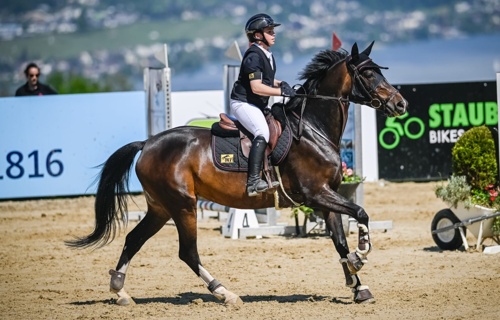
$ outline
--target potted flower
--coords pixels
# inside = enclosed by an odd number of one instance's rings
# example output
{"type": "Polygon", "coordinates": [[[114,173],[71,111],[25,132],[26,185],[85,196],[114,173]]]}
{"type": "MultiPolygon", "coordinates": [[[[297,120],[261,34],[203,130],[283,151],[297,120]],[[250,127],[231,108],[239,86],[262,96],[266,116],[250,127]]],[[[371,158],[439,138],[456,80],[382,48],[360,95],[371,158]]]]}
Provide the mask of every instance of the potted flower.
{"type": "MultiPolygon", "coordinates": [[[[446,184],[438,185],[435,189],[436,196],[448,204],[451,208],[439,211],[434,218],[431,227],[432,231],[472,218],[488,215],[500,210],[500,203],[498,177],[498,168],[495,142],[489,129],[485,126],[470,128],[458,139],[452,150],[452,174],[446,184]]],[[[480,223],[474,223],[467,226],[467,230],[474,234],[478,239],[477,249],[480,249],[482,238],[491,238],[500,244],[500,217],[485,219],[480,223]]],[[[450,229],[450,230],[433,234],[434,240],[439,247],[446,250],[456,250],[464,243],[459,229],[450,229]]]]}
{"type": "MultiPolygon", "coordinates": [[[[346,163],[342,161],[342,182],[337,192],[345,198],[351,201],[354,201],[354,197],[357,187],[365,180],[355,173],[353,169],[348,167],[346,163]]],[[[307,221],[318,222],[318,220],[322,220],[322,214],[307,206],[303,205],[297,207],[292,210],[292,214],[295,219],[297,234],[301,234],[303,235],[307,234],[307,221]],[[304,221],[302,226],[302,230],[299,229],[298,222],[298,217],[299,213],[304,214],[304,221]]],[[[348,229],[348,216],[343,216],[343,222],[344,230],[347,235],[348,229]]]]}
{"type": "Polygon", "coordinates": [[[343,173],[342,182],[338,189],[338,193],[344,197],[352,201],[354,197],[355,192],[360,183],[364,180],[360,176],[355,174],[352,168],[348,168],[346,163],[342,161],[342,169],[343,173]]]}

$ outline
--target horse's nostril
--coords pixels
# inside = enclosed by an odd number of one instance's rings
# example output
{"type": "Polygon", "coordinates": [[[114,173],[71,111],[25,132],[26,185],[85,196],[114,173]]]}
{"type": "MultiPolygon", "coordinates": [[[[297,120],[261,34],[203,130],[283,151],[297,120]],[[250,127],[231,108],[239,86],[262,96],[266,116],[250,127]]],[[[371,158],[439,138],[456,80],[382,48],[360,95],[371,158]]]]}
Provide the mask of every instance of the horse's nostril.
{"type": "Polygon", "coordinates": [[[400,109],[405,110],[407,105],[407,102],[404,100],[402,100],[398,102],[397,105],[398,109],[400,109]]]}

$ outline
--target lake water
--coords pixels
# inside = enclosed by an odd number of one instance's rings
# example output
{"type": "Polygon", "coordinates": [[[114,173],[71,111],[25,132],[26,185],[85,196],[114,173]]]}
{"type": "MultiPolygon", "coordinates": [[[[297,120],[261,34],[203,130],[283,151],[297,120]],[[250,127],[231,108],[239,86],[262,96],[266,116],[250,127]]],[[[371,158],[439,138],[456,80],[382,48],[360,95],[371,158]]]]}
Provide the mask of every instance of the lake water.
{"type": "MultiPolygon", "coordinates": [[[[393,84],[445,83],[449,82],[490,81],[496,79],[496,72],[500,72],[500,33],[444,40],[443,39],[414,42],[394,45],[383,45],[379,43],[375,43],[371,56],[379,65],[386,66],[390,69],[384,71],[384,76],[393,84]]],[[[177,91],[210,90],[223,90],[223,62],[206,65],[199,71],[194,73],[172,74],[172,90],[177,91]]],[[[291,63],[285,64],[280,57],[276,57],[278,66],[277,79],[288,81],[291,85],[300,83],[297,79],[298,74],[310,60],[312,56],[298,57],[291,63]]],[[[360,48],[364,48],[367,44],[359,44],[360,48]]],[[[343,44],[345,46],[349,45],[349,49],[352,44],[343,44]]]]}

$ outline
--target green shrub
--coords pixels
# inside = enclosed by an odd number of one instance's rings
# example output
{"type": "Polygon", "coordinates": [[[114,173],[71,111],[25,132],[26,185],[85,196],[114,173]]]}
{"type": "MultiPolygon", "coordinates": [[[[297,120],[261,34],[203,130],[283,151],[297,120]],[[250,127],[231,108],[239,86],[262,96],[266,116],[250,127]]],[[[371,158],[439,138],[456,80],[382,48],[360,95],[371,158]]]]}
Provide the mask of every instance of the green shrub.
{"type": "Polygon", "coordinates": [[[490,131],[485,125],[478,127],[474,127],[465,132],[457,141],[452,150],[452,161],[453,175],[458,176],[465,176],[472,189],[479,189],[483,190],[491,184],[496,184],[497,180],[498,171],[495,148],[495,144],[490,131]]]}
{"type": "Polygon", "coordinates": [[[465,176],[451,176],[445,185],[438,185],[435,189],[435,195],[451,206],[455,208],[459,202],[469,202],[470,197],[471,193],[471,187],[467,182],[465,176]]]}

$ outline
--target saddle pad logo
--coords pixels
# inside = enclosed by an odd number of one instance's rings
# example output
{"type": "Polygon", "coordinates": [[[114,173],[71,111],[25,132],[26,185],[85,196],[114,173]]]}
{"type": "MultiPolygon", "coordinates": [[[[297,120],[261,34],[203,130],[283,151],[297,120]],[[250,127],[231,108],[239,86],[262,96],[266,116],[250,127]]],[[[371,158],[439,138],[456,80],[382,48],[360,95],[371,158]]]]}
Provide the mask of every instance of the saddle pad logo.
{"type": "Polygon", "coordinates": [[[221,154],[221,163],[234,163],[234,154],[221,154]]]}

